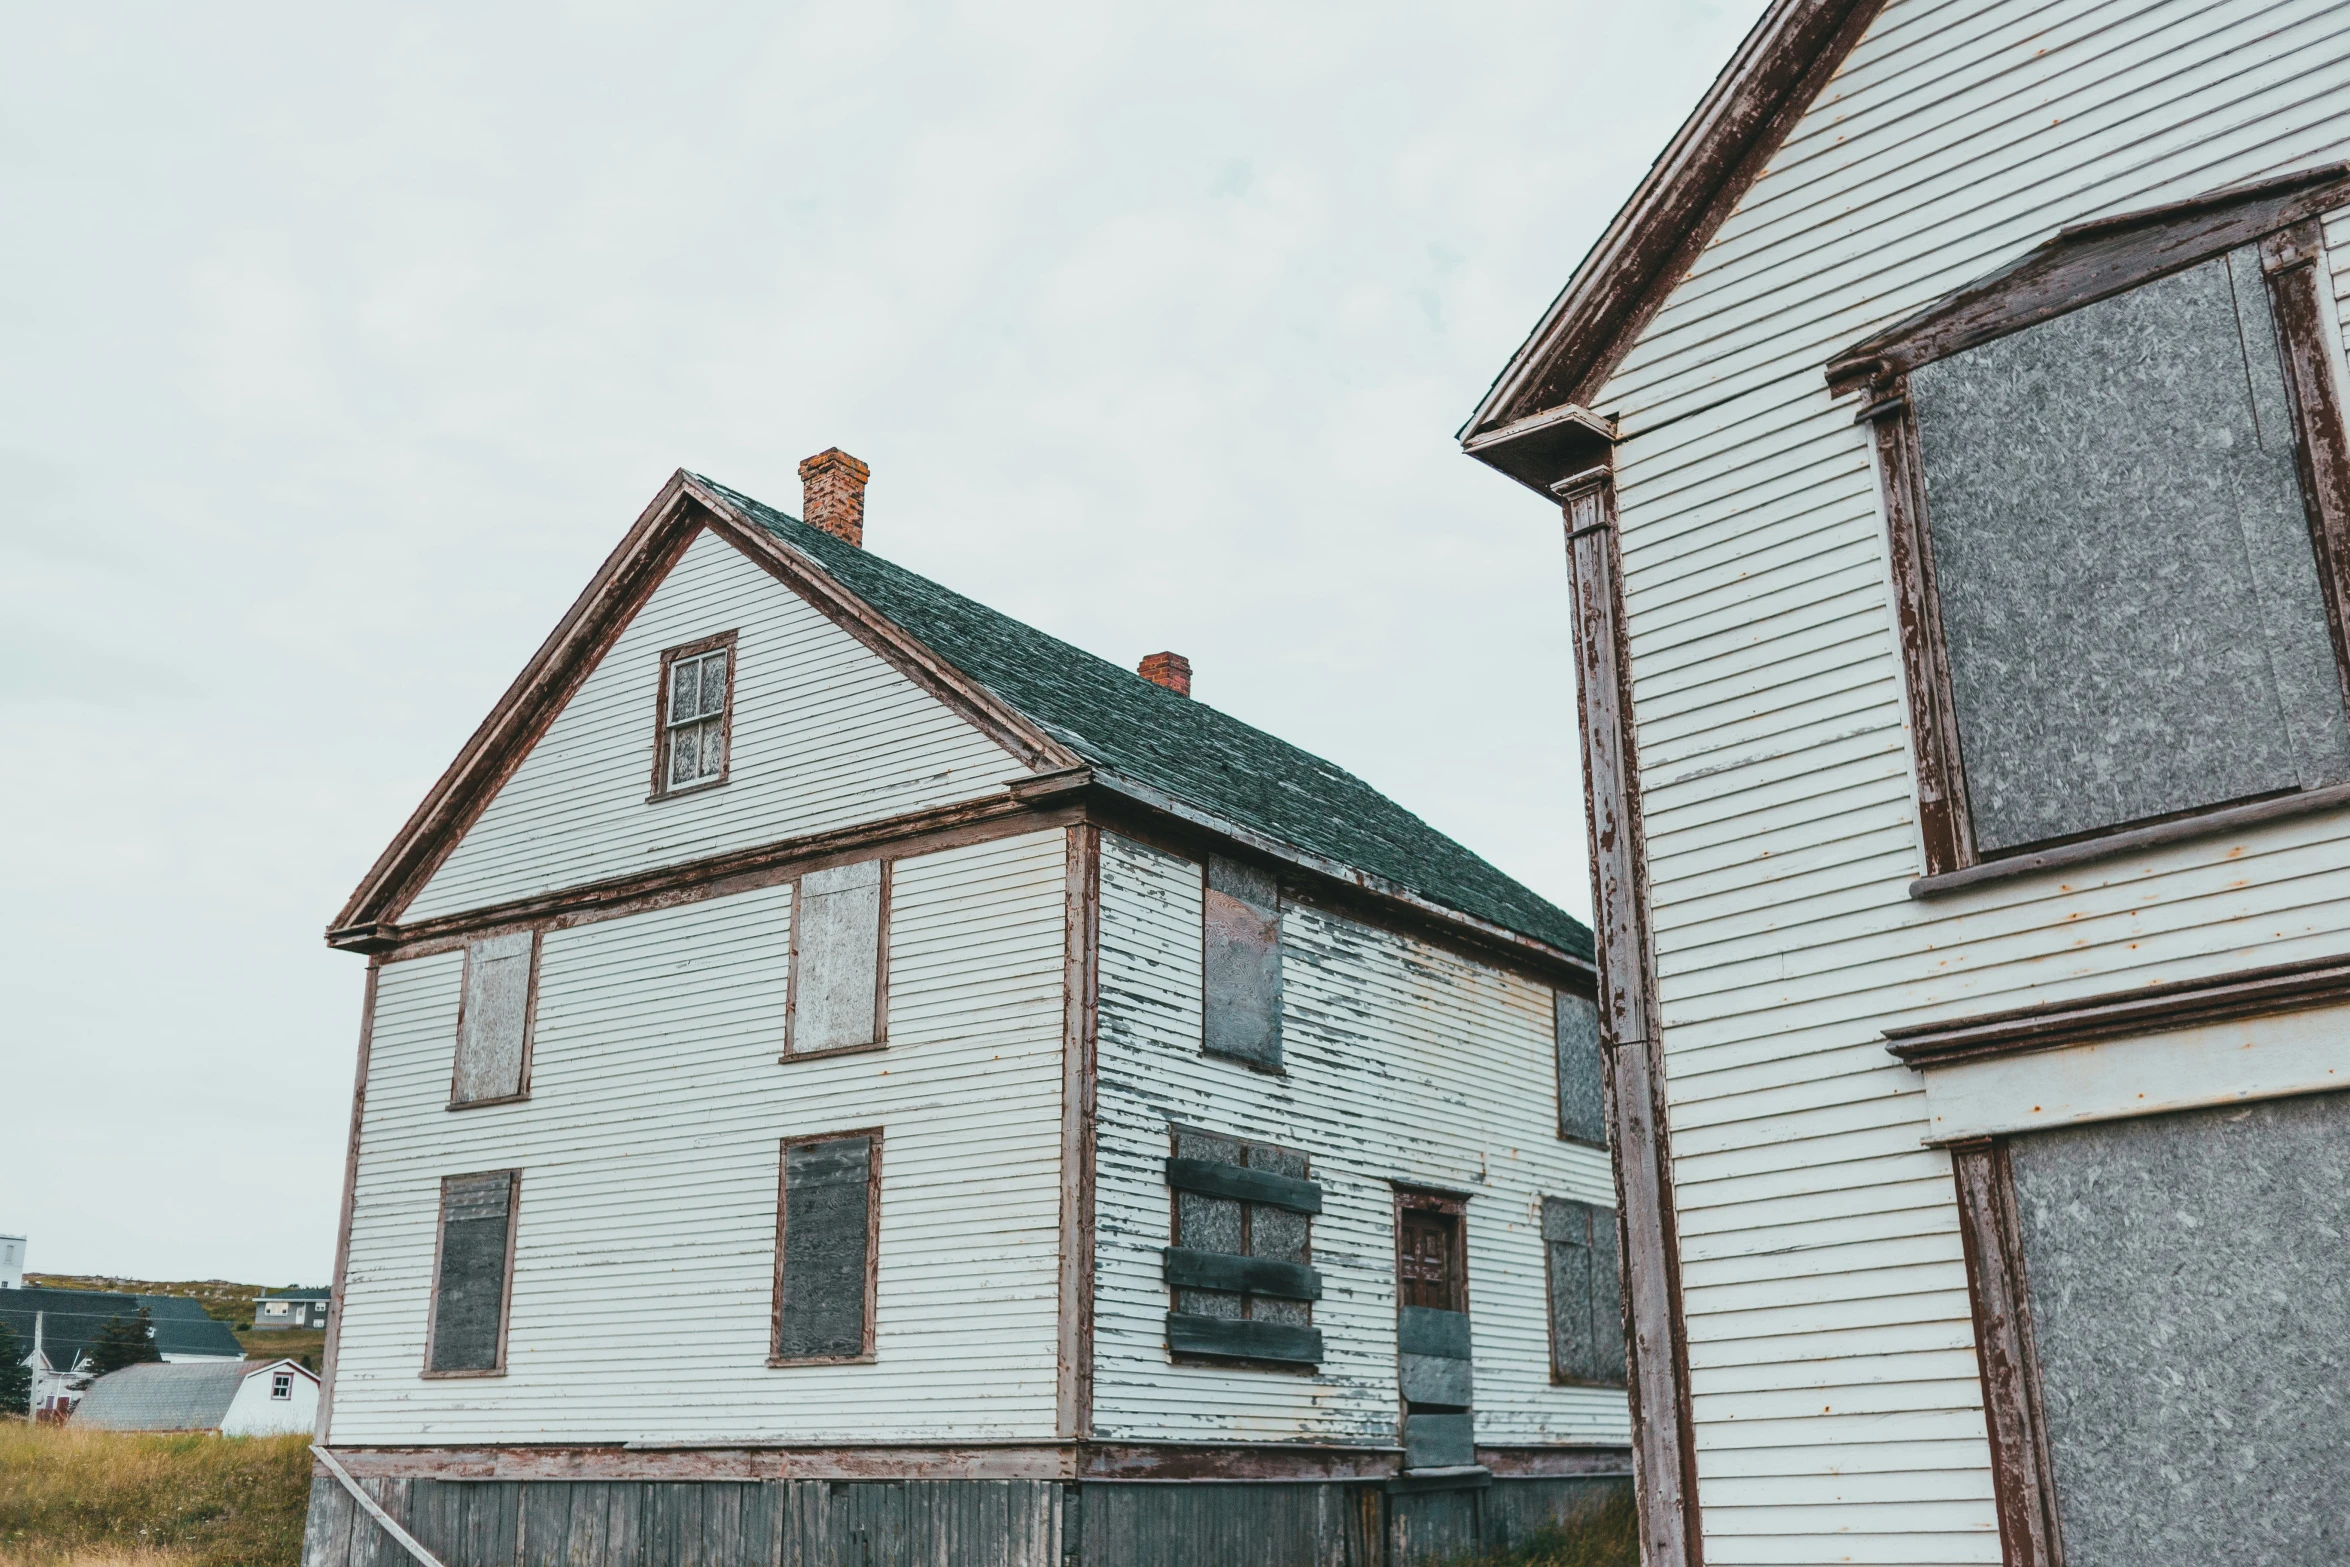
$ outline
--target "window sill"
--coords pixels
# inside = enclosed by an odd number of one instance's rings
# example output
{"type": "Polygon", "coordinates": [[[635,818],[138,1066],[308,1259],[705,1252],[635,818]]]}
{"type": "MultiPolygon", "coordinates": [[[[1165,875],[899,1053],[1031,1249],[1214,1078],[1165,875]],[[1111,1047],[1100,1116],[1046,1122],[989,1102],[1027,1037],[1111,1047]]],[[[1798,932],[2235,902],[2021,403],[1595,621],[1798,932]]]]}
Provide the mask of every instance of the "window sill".
{"type": "Polygon", "coordinates": [[[507,1374],[505,1366],[495,1368],[455,1370],[426,1370],[419,1373],[420,1379],[434,1380],[471,1379],[502,1377],[507,1374]]]}
{"type": "Polygon", "coordinates": [[[848,1356],[769,1357],[766,1364],[769,1369],[785,1369],[799,1367],[866,1365],[877,1363],[877,1355],[871,1351],[860,1355],[848,1356]]]}
{"type": "Polygon", "coordinates": [[[652,804],[692,795],[699,795],[725,786],[729,780],[729,773],[723,772],[714,778],[668,788],[657,789],[647,796],[645,803],[652,804]]]}
{"type": "Polygon", "coordinates": [[[872,1042],[823,1048],[812,1050],[787,1050],[778,1056],[779,1064],[789,1064],[806,1061],[827,1059],[847,1055],[881,1052],[889,1048],[886,1039],[872,1042]]]}
{"type": "Polygon", "coordinates": [[[1910,898],[1924,902],[1981,885],[2124,856],[2146,849],[2225,834],[2238,828],[2330,810],[2350,803],[2350,783],[2213,810],[2204,814],[2122,831],[2100,837],[1994,860],[1912,880],[1907,889],[1910,898]]]}
{"type": "Polygon", "coordinates": [[[482,1099],[449,1102],[446,1107],[451,1112],[465,1111],[518,1104],[528,1102],[531,1096],[528,1091],[516,1094],[482,1099]]]}

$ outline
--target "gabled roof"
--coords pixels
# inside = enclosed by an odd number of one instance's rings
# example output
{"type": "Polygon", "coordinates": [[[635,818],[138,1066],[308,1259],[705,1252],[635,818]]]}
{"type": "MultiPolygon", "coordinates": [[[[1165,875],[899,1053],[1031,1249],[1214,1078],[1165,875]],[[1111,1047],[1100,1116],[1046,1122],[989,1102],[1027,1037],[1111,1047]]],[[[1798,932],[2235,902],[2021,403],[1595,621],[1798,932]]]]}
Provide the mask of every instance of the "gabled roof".
{"type": "Polygon", "coordinates": [[[1885,0],[1774,0],[1497,379],[1460,433],[1467,452],[1540,491],[1603,448],[1610,433],[1587,405],[1882,8],[1885,0]]]}
{"type": "Polygon", "coordinates": [[[146,1431],[198,1431],[219,1429],[246,1377],[261,1369],[241,1362],[165,1364],[148,1363],[124,1367],[94,1381],[73,1413],[74,1425],[108,1429],[146,1431]]]}
{"type": "Polygon", "coordinates": [[[1591,934],[1581,923],[1345,770],[1195,699],[1187,698],[697,474],[698,482],[817,565],[879,612],[1087,762],[1311,855],[1371,873],[1453,909],[1586,958],[1591,954],[1591,934]]]}
{"type": "Polygon", "coordinates": [[[1043,787],[1105,787],[1255,848],[1465,927],[1482,939],[1586,967],[1592,950],[1587,927],[1345,771],[1199,702],[1182,697],[720,484],[681,471],[670,480],[360,884],[328,933],[331,944],[364,948],[394,939],[396,920],[701,527],[716,531],[1010,751],[1043,787]]]}

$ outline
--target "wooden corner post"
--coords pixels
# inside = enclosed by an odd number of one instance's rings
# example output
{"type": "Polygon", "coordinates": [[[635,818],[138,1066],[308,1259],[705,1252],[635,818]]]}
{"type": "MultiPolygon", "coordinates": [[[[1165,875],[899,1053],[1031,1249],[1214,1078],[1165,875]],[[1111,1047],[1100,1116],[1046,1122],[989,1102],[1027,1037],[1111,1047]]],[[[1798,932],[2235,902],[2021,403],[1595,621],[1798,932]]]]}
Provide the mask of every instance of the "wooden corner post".
{"type": "Polygon", "coordinates": [[[1704,1555],[1697,1517],[1696,1472],[1661,1039],[1658,1029],[1619,549],[1611,471],[1603,465],[1563,480],[1553,488],[1564,509],[1574,605],[1574,637],[1593,889],[1604,1100],[1611,1139],[1624,1284],[1634,1476],[1645,1567],[1700,1567],[1704,1555]]]}
{"type": "Polygon", "coordinates": [[[1065,1029],[1063,1063],[1057,1431],[1063,1440],[1086,1441],[1092,1434],[1095,1170],[1102,829],[1089,823],[1067,827],[1067,873],[1064,973],[1065,1029]]]}

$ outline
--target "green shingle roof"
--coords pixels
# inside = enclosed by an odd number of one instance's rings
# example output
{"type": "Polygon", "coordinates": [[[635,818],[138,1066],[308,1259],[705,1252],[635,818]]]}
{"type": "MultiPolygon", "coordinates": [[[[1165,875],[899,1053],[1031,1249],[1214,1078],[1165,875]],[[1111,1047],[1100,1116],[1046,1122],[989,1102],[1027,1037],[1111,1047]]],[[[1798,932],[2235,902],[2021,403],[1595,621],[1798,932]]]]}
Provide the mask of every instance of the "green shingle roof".
{"type": "Polygon", "coordinates": [[[698,474],[696,478],[926,647],[1090,763],[1295,849],[1385,879],[1438,904],[1588,959],[1592,936],[1583,924],[1346,771],[1196,700],[1186,698],[698,474]]]}

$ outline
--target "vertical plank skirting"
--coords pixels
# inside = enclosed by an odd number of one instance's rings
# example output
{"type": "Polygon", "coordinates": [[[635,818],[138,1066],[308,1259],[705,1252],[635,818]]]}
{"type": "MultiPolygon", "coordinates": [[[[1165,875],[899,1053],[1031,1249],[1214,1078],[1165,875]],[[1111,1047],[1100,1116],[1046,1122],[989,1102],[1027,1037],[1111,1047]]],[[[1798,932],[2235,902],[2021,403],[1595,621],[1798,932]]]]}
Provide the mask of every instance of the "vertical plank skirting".
{"type": "Polygon", "coordinates": [[[1064,988],[1065,1021],[1062,1105],[1059,1327],[1057,1430],[1065,1440],[1090,1437],[1092,1418],[1094,1284],[1093,1279],[1101,899],[1101,829],[1081,824],[1067,829],[1068,854],[1064,988]]]}
{"type": "Polygon", "coordinates": [[[1612,480],[1604,467],[1569,479],[1556,488],[1564,508],[1574,601],[1575,645],[1592,872],[1606,1112],[1611,1129],[1625,1295],[1635,1485],[1641,1521],[1644,1567],[1700,1567],[1703,1548],[1696,1520],[1696,1467],[1660,1032],[1657,1023],[1637,758],[1631,719],[1630,674],[1612,480]]]}
{"type": "Polygon", "coordinates": [[[2006,1148],[1994,1139],[1955,1144],[1950,1150],[1960,1216],[1961,1235],[1973,1312],[2004,1567],[2062,1567],[2061,1539],[2056,1521],[2052,1475],[2032,1349],[2023,1260],[2006,1148]]]}

